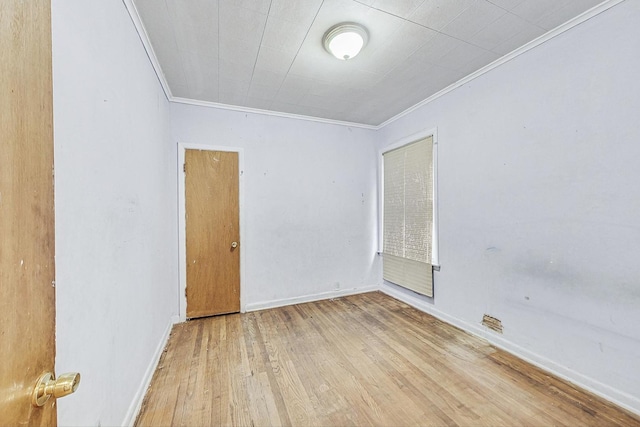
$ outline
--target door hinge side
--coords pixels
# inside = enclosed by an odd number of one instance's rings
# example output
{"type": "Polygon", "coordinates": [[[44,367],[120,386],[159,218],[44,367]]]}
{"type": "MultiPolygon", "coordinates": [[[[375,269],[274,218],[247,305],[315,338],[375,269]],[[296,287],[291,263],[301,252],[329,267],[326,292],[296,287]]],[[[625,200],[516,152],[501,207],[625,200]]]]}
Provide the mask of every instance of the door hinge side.
{"type": "Polygon", "coordinates": [[[183,172],[186,173],[186,164],[187,163],[183,164],[183,172]]]}

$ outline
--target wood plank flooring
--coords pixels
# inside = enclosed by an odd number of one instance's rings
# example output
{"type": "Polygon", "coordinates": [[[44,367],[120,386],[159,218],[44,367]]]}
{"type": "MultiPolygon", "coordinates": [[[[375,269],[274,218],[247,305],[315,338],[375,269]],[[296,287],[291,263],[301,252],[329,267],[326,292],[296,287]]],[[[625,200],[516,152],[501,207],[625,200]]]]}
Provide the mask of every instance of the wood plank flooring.
{"type": "Polygon", "coordinates": [[[146,396],[136,426],[209,426],[228,425],[265,426],[286,425],[341,426],[346,425],[419,426],[548,426],[555,425],[640,426],[640,418],[552,376],[464,332],[381,293],[370,293],[256,312],[200,319],[175,326],[146,396]]]}

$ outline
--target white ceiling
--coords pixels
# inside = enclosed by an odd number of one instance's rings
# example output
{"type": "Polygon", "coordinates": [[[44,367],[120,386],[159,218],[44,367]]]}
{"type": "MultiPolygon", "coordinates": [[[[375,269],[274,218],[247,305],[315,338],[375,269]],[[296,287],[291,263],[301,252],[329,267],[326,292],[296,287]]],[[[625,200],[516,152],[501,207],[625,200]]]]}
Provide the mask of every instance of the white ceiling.
{"type": "Polygon", "coordinates": [[[508,53],[599,4],[603,0],[133,0],[138,13],[167,83],[172,97],[288,113],[376,126],[508,53]],[[322,46],[322,35],[332,26],[345,20],[360,23],[369,30],[369,43],[358,56],[348,61],[340,61],[327,53],[322,46]]]}

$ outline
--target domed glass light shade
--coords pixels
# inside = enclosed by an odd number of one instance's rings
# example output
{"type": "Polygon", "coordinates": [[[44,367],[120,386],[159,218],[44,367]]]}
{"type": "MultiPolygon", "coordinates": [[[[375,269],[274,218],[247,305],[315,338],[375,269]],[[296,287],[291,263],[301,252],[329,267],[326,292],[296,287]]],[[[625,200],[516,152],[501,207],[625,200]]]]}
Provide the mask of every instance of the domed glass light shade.
{"type": "Polygon", "coordinates": [[[347,60],[356,56],[366,44],[368,40],[368,34],[365,28],[359,24],[347,22],[336,25],[329,29],[325,34],[323,38],[323,43],[326,50],[338,59],[347,60]]]}

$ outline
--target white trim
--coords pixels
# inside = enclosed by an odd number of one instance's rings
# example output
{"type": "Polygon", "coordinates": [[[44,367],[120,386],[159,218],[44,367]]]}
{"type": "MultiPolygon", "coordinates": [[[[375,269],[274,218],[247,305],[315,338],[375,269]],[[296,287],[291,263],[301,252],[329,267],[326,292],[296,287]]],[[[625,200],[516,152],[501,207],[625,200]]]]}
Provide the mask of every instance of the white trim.
{"type": "Polygon", "coordinates": [[[145,50],[153,68],[155,73],[168,100],[171,101],[173,98],[169,85],[162,70],[145,28],[133,0],[122,0],[128,12],[145,50]]]}
{"type": "Polygon", "coordinates": [[[438,127],[430,129],[424,129],[401,139],[380,149],[378,153],[378,240],[378,254],[381,254],[383,250],[383,233],[384,211],[383,207],[384,185],[384,169],[383,154],[411,143],[421,140],[425,138],[432,137],[433,153],[433,203],[432,246],[431,263],[435,269],[440,270],[439,249],[439,244],[438,203],[437,198],[438,192],[437,167],[438,127]]]}
{"type": "Polygon", "coordinates": [[[239,168],[239,220],[240,262],[240,303],[241,311],[244,312],[244,293],[243,278],[246,277],[244,264],[246,243],[243,233],[245,229],[244,206],[244,149],[236,147],[183,143],[178,142],[178,213],[179,255],[179,317],[181,321],[186,321],[186,315],[187,304],[186,295],[186,225],[185,216],[186,212],[185,203],[185,174],[183,170],[183,166],[185,161],[185,153],[187,149],[213,151],[238,152],[239,168]]]}
{"type": "Polygon", "coordinates": [[[154,374],[156,370],[162,354],[167,344],[173,325],[179,322],[178,316],[173,316],[170,321],[151,359],[140,384],[132,401],[121,425],[124,426],[133,426],[142,406],[143,401],[154,374]]]}
{"type": "Polygon", "coordinates": [[[548,41],[626,0],[607,0],[583,13],[496,60],[480,69],[466,76],[454,83],[378,125],[371,125],[306,116],[280,112],[235,106],[225,104],[174,97],[171,92],[147,33],[143,25],[136,8],[132,0],[122,0],[128,12],[144,46],[148,56],[167,98],[171,102],[259,114],[311,121],[337,125],[375,130],[379,130],[414,111],[482,75],[508,62],[530,50],[548,41]]]}
{"type": "Polygon", "coordinates": [[[499,58],[493,62],[466,76],[436,93],[376,126],[376,129],[380,129],[411,113],[421,107],[462,86],[488,72],[510,61],[532,49],[552,39],[601,13],[626,0],[608,0],[586,11],[574,18],[547,32],[522,46],[499,58]]]}
{"type": "Polygon", "coordinates": [[[433,155],[432,159],[433,177],[433,202],[432,225],[432,265],[438,272],[440,269],[439,246],[439,220],[438,209],[439,205],[438,190],[438,146],[437,127],[433,131],[433,155]]]}
{"type": "Polygon", "coordinates": [[[194,100],[186,98],[175,97],[171,97],[170,101],[176,103],[206,107],[248,113],[272,116],[293,119],[309,121],[335,125],[375,130],[380,128],[377,126],[364,124],[330,119],[316,117],[268,110],[259,109],[248,107],[237,106],[201,100],[194,100]]]}
{"type": "Polygon", "coordinates": [[[491,344],[521,359],[579,387],[603,398],[623,408],[640,415],[640,398],[623,392],[557,363],[527,349],[515,344],[481,325],[472,323],[447,314],[434,307],[431,303],[387,283],[383,283],[380,287],[380,291],[417,309],[433,316],[447,323],[455,326],[475,336],[485,339],[491,344]]]}
{"type": "Polygon", "coordinates": [[[383,151],[379,149],[378,156],[378,189],[377,193],[378,201],[378,205],[377,218],[378,222],[377,247],[377,251],[378,255],[381,255],[383,251],[383,238],[384,206],[384,166],[383,151]]]}
{"type": "Polygon", "coordinates": [[[436,145],[438,140],[437,127],[429,129],[424,129],[402,138],[393,143],[389,144],[385,146],[381,149],[379,151],[380,156],[385,153],[401,147],[403,146],[431,136],[433,137],[433,144],[436,145]]]}
{"type": "Polygon", "coordinates": [[[248,312],[262,310],[292,305],[323,300],[337,298],[345,296],[365,293],[379,290],[378,286],[374,286],[337,290],[302,296],[275,300],[247,304],[244,311],[248,312]]]}

